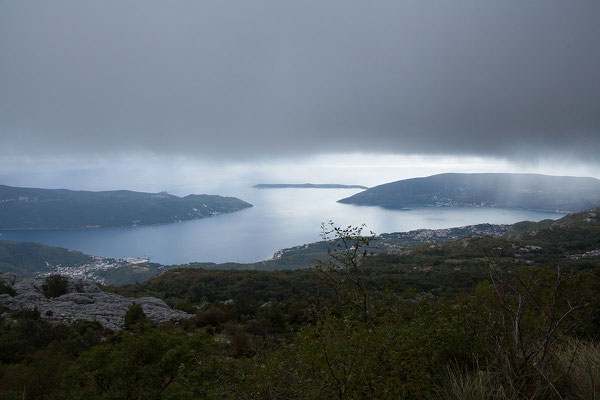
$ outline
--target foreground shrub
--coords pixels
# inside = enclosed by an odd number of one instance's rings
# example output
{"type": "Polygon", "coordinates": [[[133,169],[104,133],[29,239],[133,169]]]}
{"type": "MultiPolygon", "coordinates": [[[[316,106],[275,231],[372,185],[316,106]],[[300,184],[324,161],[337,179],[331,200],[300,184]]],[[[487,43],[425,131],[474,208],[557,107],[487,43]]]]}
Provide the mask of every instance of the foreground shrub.
{"type": "Polygon", "coordinates": [[[125,329],[131,329],[134,325],[138,324],[142,324],[148,322],[148,318],[144,312],[142,306],[138,304],[132,304],[129,308],[125,315],[124,321],[124,325],[125,329]]]}
{"type": "Polygon", "coordinates": [[[563,383],[557,383],[563,392],[572,393],[576,398],[585,399],[597,399],[600,395],[600,344],[588,341],[572,340],[568,340],[561,346],[557,350],[554,355],[555,373],[558,379],[562,379],[563,383]]]}
{"type": "Polygon", "coordinates": [[[10,296],[16,296],[17,293],[16,292],[11,286],[2,281],[0,281],[0,294],[7,294],[10,296]]]}
{"type": "Polygon", "coordinates": [[[208,339],[206,335],[200,333],[189,336],[176,331],[161,331],[149,329],[138,332],[123,332],[119,342],[112,345],[96,346],[83,353],[73,365],[69,372],[70,385],[73,398],[104,399],[201,399],[207,397],[208,384],[213,368],[207,358],[208,339]]]}
{"type": "Polygon", "coordinates": [[[448,367],[447,375],[442,381],[436,394],[428,398],[433,400],[516,400],[518,397],[513,394],[506,393],[506,390],[489,371],[483,371],[478,369],[470,370],[464,370],[457,366],[448,367]]]}
{"type": "Polygon", "coordinates": [[[50,298],[58,297],[67,293],[68,293],[68,280],[66,277],[59,275],[51,275],[46,277],[42,288],[45,297],[50,298]]]}

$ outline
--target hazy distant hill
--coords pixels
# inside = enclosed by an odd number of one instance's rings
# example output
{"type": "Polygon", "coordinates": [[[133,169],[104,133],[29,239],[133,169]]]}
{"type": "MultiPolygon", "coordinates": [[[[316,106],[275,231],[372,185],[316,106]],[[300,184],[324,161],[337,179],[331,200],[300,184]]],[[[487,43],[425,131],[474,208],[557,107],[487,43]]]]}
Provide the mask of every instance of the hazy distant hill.
{"type": "Polygon", "coordinates": [[[191,220],[240,210],[253,205],[236,198],[213,195],[189,195],[182,198],[165,193],[145,193],[122,190],[94,192],[90,191],[76,191],[61,189],[42,189],[13,187],[0,185],[0,229],[60,229],[141,225],[191,220]]]}
{"type": "Polygon", "coordinates": [[[319,188],[330,189],[367,189],[367,187],[359,185],[354,185],[332,184],[317,184],[306,183],[302,184],[258,184],[253,186],[254,188],[265,189],[290,188],[314,188],[321,189],[319,188]]]}
{"type": "Polygon", "coordinates": [[[407,179],[377,186],[338,201],[349,204],[379,206],[390,208],[399,208],[415,206],[484,206],[544,210],[580,211],[600,205],[600,180],[593,178],[563,177],[532,174],[496,174],[492,173],[472,174],[449,173],[422,178],[407,179]]]}

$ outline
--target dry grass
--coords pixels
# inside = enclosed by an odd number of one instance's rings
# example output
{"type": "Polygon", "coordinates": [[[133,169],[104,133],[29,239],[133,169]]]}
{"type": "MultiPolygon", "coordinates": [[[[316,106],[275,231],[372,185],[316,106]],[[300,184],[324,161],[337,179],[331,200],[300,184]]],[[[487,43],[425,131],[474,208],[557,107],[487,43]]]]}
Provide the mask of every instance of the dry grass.
{"type": "Polygon", "coordinates": [[[565,393],[564,398],[592,400],[600,399],[600,344],[591,342],[575,340],[569,340],[563,344],[555,351],[553,364],[554,372],[561,382],[561,388],[565,393]]]}
{"type": "Polygon", "coordinates": [[[505,389],[500,385],[491,373],[487,371],[483,371],[478,369],[474,371],[466,371],[452,366],[448,370],[446,378],[441,386],[439,391],[434,398],[439,400],[443,399],[452,400],[509,400],[517,398],[507,393],[505,389]]]}
{"type": "Polygon", "coordinates": [[[550,361],[544,371],[529,375],[526,386],[518,388],[518,381],[523,380],[510,370],[509,363],[496,363],[494,372],[477,368],[473,370],[465,370],[455,366],[449,367],[445,377],[433,399],[462,400],[508,400],[525,399],[600,400],[600,343],[570,339],[563,342],[554,349],[549,356],[550,361]],[[516,386],[511,388],[511,383],[516,386]],[[521,391],[521,395],[516,394],[521,391]]]}

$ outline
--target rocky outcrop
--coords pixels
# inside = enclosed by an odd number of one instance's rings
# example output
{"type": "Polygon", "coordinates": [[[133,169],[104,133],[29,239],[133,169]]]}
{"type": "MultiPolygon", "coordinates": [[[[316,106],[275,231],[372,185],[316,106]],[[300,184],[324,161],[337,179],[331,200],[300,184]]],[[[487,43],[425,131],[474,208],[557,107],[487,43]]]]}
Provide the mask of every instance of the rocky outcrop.
{"type": "Polygon", "coordinates": [[[8,294],[0,294],[0,304],[11,309],[30,309],[37,308],[43,318],[66,321],[86,320],[91,321],[96,321],[106,328],[117,331],[123,329],[125,313],[132,304],[140,304],[150,320],[158,323],[189,318],[191,315],[182,311],[172,309],[163,301],[154,297],[128,298],[115,294],[105,293],[96,285],[90,282],[68,278],[68,286],[67,293],[53,298],[47,298],[43,291],[44,278],[34,278],[8,273],[0,273],[0,280],[14,289],[16,296],[12,296],[8,294]]]}

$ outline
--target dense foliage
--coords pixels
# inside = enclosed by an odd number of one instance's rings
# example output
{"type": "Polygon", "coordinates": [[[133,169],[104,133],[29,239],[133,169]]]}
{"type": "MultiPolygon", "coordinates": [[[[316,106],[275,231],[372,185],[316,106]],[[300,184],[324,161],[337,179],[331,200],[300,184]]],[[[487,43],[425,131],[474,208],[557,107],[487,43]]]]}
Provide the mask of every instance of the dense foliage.
{"type": "Polygon", "coordinates": [[[514,232],[513,238],[472,237],[446,243],[421,245],[395,254],[370,254],[371,237],[360,236],[360,229],[332,227],[325,233],[331,237],[328,258],[307,271],[213,271],[197,269],[175,269],[141,284],[108,289],[129,295],[156,295],[195,316],[178,324],[150,325],[139,308],[130,309],[125,331],[111,333],[92,323],[58,324],[41,319],[36,311],[10,311],[0,316],[0,399],[123,399],[366,399],[593,399],[600,389],[600,258],[572,256],[571,250],[583,253],[593,250],[598,238],[586,238],[600,223],[594,210],[556,224],[532,226],[533,231],[514,232]],[[569,243],[569,231],[573,231],[573,244],[581,239],[583,244],[554,248],[554,240],[569,243]]]}
{"type": "Polygon", "coordinates": [[[333,273],[341,279],[333,281],[327,298],[289,304],[273,301],[260,304],[250,304],[239,301],[204,304],[197,309],[194,317],[181,325],[149,326],[137,313],[125,331],[118,333],[107,332],[92,323],[78,323],[70,327],[45,322],[34,312],[11,312],[2,319],[0,335],[3,398],[83,398],[175,398],[350,399],[375,398],[482,398],[583,398],[598,387],[596,363],[600,361],[598,320],[600,276],[598,271],[564,271],[535,267],[522,267],[517,273],[493,272],[496,282],[482,282],[467,295],[444,298],[407,291],[402,292],[368,291],[367,308],[355,300],[363,295],[353,271],[338,273],[333,268],[318,273],[333,273]],[[483,391],[479,397],[464,397],[475,390],[483,391]]]}

